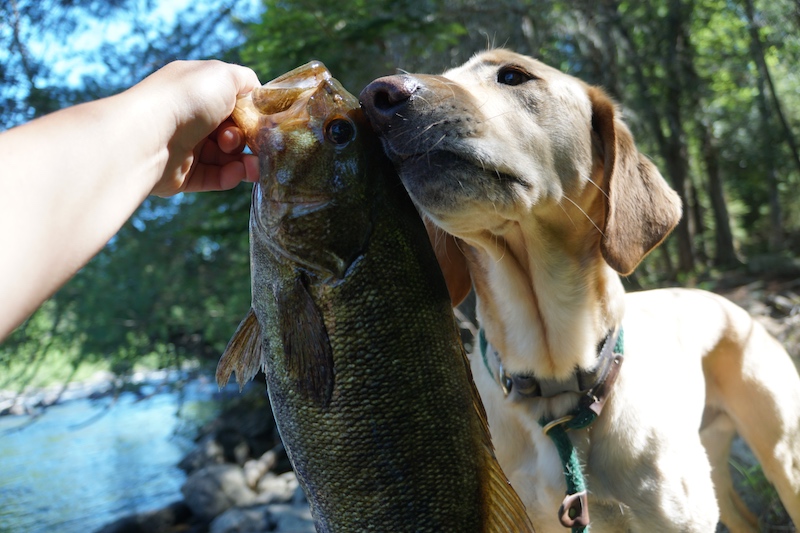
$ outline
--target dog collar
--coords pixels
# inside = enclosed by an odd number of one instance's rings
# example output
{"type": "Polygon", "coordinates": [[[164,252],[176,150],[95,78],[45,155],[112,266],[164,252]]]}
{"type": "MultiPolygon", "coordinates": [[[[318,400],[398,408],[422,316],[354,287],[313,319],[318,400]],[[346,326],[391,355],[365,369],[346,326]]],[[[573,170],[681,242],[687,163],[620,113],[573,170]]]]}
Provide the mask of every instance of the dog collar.
{"type": "Polygon", "coordinates": [[[483,328],[478,333],[479,348],[483,362],[488,372],[500,386],[505,396],[513,395],[516,399],[527,398],[549,398],[569,392],[592,396],[593,402],[600,402],[600,410],[615,380],[623,359],[623,332],[621,326],[609,332],[597,347],[597,361],[594,367],[588,370],[578,369],[566,380],[560,380],[540,378],[532,375],[510,374],[505,370],[500,355],[487,340],[483,328]]]}
{"type": "Polygon", "coordinates": [[[538,397],[547,398],[568,392],[576,392],[581,394],[577,407],[568,415],[555,419],[542,418],[539,422],[545,434],[551,438],[557,450],[565,475],[567,493],[558,511],[559,520],[564,527],[571,528],[572,533],[585,533],[590,523],[586,483],[578,454],[567,434],[568,430],[585,428],[592,424],[600,414],[616,379],[623,359],[623,332],[621,326],[608,333],[598,347],[597,364],[589,371],[577,370],[570,379],[563,381],[538,379],[533,376],[510,375],[505,372],[498,352],[489,345],[483,330],[479,330],[479,346],[484,364],[492,377],[499,383],[506,397],[513,393],[520,399],[538,397]],[[495,362],[497,370],[493,372],[493,365],[490,361],[495,362]]]}

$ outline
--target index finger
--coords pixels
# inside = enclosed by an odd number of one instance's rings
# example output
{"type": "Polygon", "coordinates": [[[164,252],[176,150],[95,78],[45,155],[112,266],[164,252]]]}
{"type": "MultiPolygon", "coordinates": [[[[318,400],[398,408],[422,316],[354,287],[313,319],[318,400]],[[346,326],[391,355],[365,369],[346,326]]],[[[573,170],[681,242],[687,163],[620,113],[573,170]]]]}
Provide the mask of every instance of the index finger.
{"type": "Polygon", "coordinates": [[[235,65],[231,65],[237,89],[237,95],[242,97],[261,85],[257,76],[253,70],[247,67],[240,65],[235,65]]]}

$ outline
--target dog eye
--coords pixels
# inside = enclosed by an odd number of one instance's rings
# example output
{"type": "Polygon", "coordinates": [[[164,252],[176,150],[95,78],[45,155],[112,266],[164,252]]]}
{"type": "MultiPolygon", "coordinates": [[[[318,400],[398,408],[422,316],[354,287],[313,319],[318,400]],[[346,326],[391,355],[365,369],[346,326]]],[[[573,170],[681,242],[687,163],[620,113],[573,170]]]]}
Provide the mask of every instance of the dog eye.
{"type": "Polygon", "coordinates": [[[519,85],[531,80],[535,77],[517,67],[503,67],[498,73],[497,79],[498,83],[511,86],[519,85]]]}
{"type": "Polygon", "coordinates": [[[337,145],[344,145],[351,141],[355,136],[355,129],[353,125],[348,119],[339,118],[330,121],[325,127],[325,138],[330,142],[337,145]]]}

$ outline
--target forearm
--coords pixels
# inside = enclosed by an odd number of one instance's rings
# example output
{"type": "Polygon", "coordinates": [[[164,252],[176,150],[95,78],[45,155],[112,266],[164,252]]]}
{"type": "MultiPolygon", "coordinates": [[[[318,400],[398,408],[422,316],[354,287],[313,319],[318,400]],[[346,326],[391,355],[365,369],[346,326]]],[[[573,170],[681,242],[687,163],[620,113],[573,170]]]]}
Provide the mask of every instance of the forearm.
{"type": "Polygon", "coordinates": [[[63,110],[0,134],[0,341],[107,243],[149,193],[167,196],[184,191],[203,191],[229,189],[244,179],[254,181],[259,174],[255,156],[242,156],[243,139],[229,119],[238,95],[247,93],[259,84],[256,74],[250,69],[217,61],[178,61],[170,63],[132,88],[116,96],[63,110]]]}
{"type": "Polygon", "coordinates": [[[168,156],[166,145],[160,140],[164,127],[155,121],[158,114],[145,106],[154,104],[152,100],[139,101],[135,92],[130,91],[113,97],[62,110],[0,135],[0,159],[3,175],[0,179],[0,196],[3,206],[0,213],[0,337],[4,337],[104,246],[146,197],[161,176],[168,156]],[[35,157],[31,157],[32,147],[36,147],[35,157]]]}

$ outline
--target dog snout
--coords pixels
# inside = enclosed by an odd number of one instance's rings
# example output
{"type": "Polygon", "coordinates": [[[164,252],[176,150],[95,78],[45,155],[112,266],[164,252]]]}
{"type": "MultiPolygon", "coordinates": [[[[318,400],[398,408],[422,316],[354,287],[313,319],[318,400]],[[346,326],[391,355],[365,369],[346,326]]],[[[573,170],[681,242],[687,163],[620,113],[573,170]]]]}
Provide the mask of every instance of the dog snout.
{"type": "Polygon", "coordinates": [[[366,112],[375,128],[381,130],[389,128],[392,122],[402,111],[419,86],[418,82],[413,78],[406,76],[387,76],[376,80],[365,87],[359,95],[359,99],[366,112]]]}

